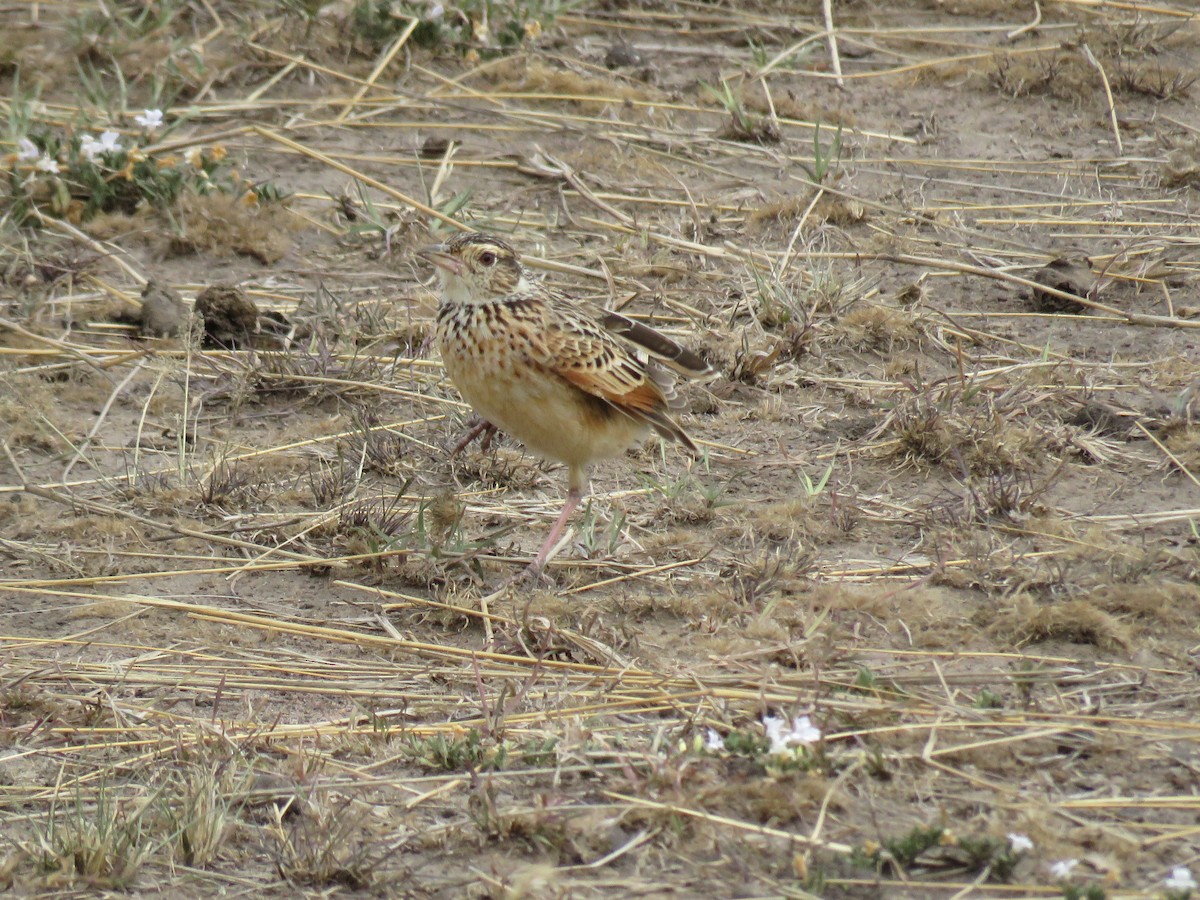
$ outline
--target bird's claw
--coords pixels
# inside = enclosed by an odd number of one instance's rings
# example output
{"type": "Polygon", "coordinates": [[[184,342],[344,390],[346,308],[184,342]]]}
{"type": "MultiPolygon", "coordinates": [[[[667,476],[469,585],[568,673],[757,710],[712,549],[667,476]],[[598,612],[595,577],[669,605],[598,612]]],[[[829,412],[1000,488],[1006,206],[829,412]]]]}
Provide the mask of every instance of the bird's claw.
{"type": "Polygon", "coordinates": [[[490,448],[493,439],[498,430],[496,426],[485,420],[481,419],[469,429],[467,433],[450,449],[450,457],[458,456],[473,440],[482,436],[481,450],[485,452],[490,448]]]}

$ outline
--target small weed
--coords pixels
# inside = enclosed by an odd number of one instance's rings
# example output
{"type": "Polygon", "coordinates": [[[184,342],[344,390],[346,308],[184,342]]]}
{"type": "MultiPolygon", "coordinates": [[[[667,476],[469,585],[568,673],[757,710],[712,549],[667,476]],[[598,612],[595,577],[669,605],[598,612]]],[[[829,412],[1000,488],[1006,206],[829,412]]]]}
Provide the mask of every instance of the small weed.
{"type": "Polygon", "coordinates": [[[346,453],[347,458],[365,470],[388,476],[402,475],[408,472],[411,464],[409,460],[411,445],[404,437],[390,430],[374,427],[361,416],[356,416],[355,421],[358,431],[346,453]]]}
{"type": "Polygon", "coordinates": [[[791,359],[799,358],[812,349],[822,331],[831,322],[841,320],[859,299],[863,285],[857,281],[848,281],[829,268],[813,268],[802,288],[792,285],[771,274],[765,273],[753,266],[749,271],[755,283],[754,296],[759,300],[754,315],[763,328],[776,334],[782,339],[778,354],[791,359]]]}
{"type": "Polygon", "coordinates": [[[1020,477],[1042,468],[1048,459],[1049,433],[1032,418],[1037,408],[1024,391],[1013,390],[997,395],[970,381],[948,379],[932,384],[903,380],[911,394],[894,404],[875,434],[891,433],[897,451],[905,458],[943,465],[973,475],[996,476],[986,490],[988,496],[978,495],[979,507],[994,514],[1028,507],[1039,492],[1020,477]]]}
{"type": "Polygon", "coordinates": [[[965,869],[972,873],[986,873],[989,880],[1004,882],[1010,879],[1017,861],[1017,855],[1009,847],[1008,841],[989,836],[973,837],[960,837],[940,826],[916,826],[905,834],[895,837],[884,838],[881,842],[869,841],[854,851],[851,858],[854,865],[879,871],[886,865],[903,874],[917,864],[927,869],[952,868],[965,869]]]}
{"type": "MultiPolygon", "coordinates": [[[[1162,893],[1163,900],[1191,900],[1192,896],[1192,888],[1169,887],[1162,893]]],[[[1189,872],[1186,879],[1192,879],[1189,872]]],[[[1185,868],[1184,872],[1187,873],[1185,868]]]]}
{"type": "Polygon", "coordinates": [[[663,499],[663,515],[667,521],[693,523],[711,521],[717,510],[734,502],[724,498],[725,485],[702,481],[691,471],[676,479],[661,482],[643,475],[646,486],[660,494],[663,499]]]}
{"type": "Polygon", "coordinates": [[[866,770],[871,777],[884,782],[892,781],[893,774],[883,749],[877,746],[871,746],[867,752],[865,762],[866,770]]]}
{"type": "Polygon", "coordinates": [[[171,802],[164,805],[166,831],[173,836],[182,859],[187,865],[201,867],[212,861],[223,844],[231,823],[232,795],[223,788],[222,769],[207,766],[197,766],[181,776],[175,787],[171,802]]]}
{"type": "Polygon", "coordinates": [[[766,753],[770,746],[768,741],[759,733],[742,730],[735,730],[728,733],[724,739],[724,747],[729,753],[740,756],[758,757],[766,753]]]}
{"type": "Polygon", "coordinates": [[[746,143],[777,144],[782,140],[782,135],[776,122],[766,117],[757,117],[747,112],[740,98],[723,78],[719,88],[704,82],[700,82],[705,91],[723,107],[730,116],[730,122],[720,134],[722,138],[746,143]]]}
{"type": "Polygon", "coordinates": [[[1161,66],[1149,67],[1123,61],[1117,65],[1115,85],[1122,93],[1143,94],[1162,101],[1183,98],[1197,81],[1197,75],[1161,66]]]}
{"type": "Polygon", "coordinates": [[[735,572],[730,580],[731,598],[734,605],[739,609],[755,610],[764,605],[764,616],[769,606],[770,598],[793,587],[815,560],[815,552],[810,548],[805,548],[797,541],[792,541],[782,546],[766,547],[737,562],[735,572]]]}
{"type": "Polygon", "coordinates": [[[573,5],[550,0],[510,0],[506,3],[495,0],[464,0],[452,7],[436,6],[405,0],[355,0],[350,19],[353,32],[379,50],[412,27],[410,41],[417,45],[431,49],[452,48],[464,53],[496,52],[518,48],[537,39],[558,13],[573,5]]]}
{"type": "Polygon", "coordinates": [[[484,746],[480,732],[472,729],[460,737],[449,737],[441,733],[425,736],[408,736],[401,750],[408,758],[429,768],[450,771],[458,771],[484,769],[502,770],[507,762],[508,748],[502,743],[490,748],[484,746]]]}
{"type": "Polygon", "coordinates": [[[772,52],[764,43],[749,37],[747,43],[754,69],[760,72],[769,65],[774,72],[794,70],[803,65],[812,52],[812,45],[783,55],[772,52]]]}
{"type": "Polygon", "coordinates": [[[825,182],[831,170],[841,160],[843,127],[841,123],[837,124],[834,134],[829,143],[828,150],[823,148],[821,142],[821,124],[818,120],[814,125],[813,136],[813,156],[811,164],[802,164],[810,179],[813,183],[819,185],[825,182]]]}
{"type": "MultiPolygon", "coordinates": [[[[734,729],[724,736],[720,749],[732,756],[745,758],[753,761],[766,773],[777,776],[793,772],[808,772],[825,770],[828,766],[826,757],[817,745],[790,745],[773,748],[772,738],[764,733],[765,728],[734,729]]],[[[806,717],[803,722],[808,725],[806,717]]]]}
{"type": "Polygon", "coordinates": [[[357,481],[356,474],[339,451],[337,459],[332,461],[318,460],[311,464],[304,477],[316,508],[327,508],[343,500],[351,494],[357,481]]]}
{"type": "Polygon", "coordinates": [[[895,862],[904,868],[911,866],[921,854],[933,847],[938,846],[946,830],[939,826],[917,826],[906,834],[896,838],[885,839],[883,843],[884,848],[895,862]]]}
{"type": "Polygon", "coordinates": [[[831,462],[817,482],[813,482],[810,475],[805,470],[800,470],[801,486],[806,497],[814,498],[820,495],[826,487],[834,469],[834,464],[831,462]]]}
{"type": "Polygon", "coordinates": [[[284,8],[301,16],[305,23],[304,41],[308,41],[323,9],[334,0],[280,0],[284,8]]]}
{"type": "Polygon", "coordinates": [[[864,693],[875,693],[879,691],[879,684],[877,676],[869,669],[863,667],[858,670],[853,686],[855,690],[864,693]]]}
{"type": "MultiPolygon", "coordinates": [[[[781,339],[777,352],[769,359],[759,364],[773,363],[775,358],[781,355],[791,359],[798,359],[810,350],[815,336],[815,321],[811,304],[812,294],[807,290],[799,294],[791,287],[778,278],[765,276],[756,266],[750,270],[755,282],[755,295],[759,302],[754,314],[762,327],[778,334],[781,339]]],[[[745,374],[755,377],[766,368],[751,370],[745,374]]]]}
{"type": "Polygon", "coordinates": [[[313,802],[306,805],[306,815],[290,817],[286,824],[280,807],[274,806],[276,818],[271,829],[275,842],[275,866],[281,877],[294,884],[323,888],[345,887],[354,890],[363,890],[375,884],[388,859],[392,856],[393,849],[372,838],[363,823],[363,812],[352,799],[345,799],[335,805],[313,802]]]}
{"type": "Polygon", "coordinates": [[[624,543],[623,534],[627,521],[627,516],[622,512],[617,513],[606,521],[602,521],[601,517],[595,510],[590,499],[585,505],[581,518],[576,529],[576,543],[586,559],[607,559],[612,557],[624,543]]]}
{"type": "Polygon", "coordinates": [[[445,554],[458,555],[468,549],[468,542],[463,534],[461,526],[465,507],[450,490],[431,498],[421,501],[418,505],[414,533],[415,547],[425,548],[430,555],[437,557],[445,554]]]}
{"type": "Polygon", "coordinates": [[[78,878],[95,888],[123,889],[132,885],[145,860],[161,846],[161,836],[153,821],[154,799],[123,800],[111,785],[101,784],[92,803],[77,793],[72,807],[60,814],[56,800],[51,807],[32,854],[44,871],[60,873],[72,878],[78,878]]]}
{"type": "Polygon", "coordinates": [[[994,693],[986,689],[982,689],[977,695],[973,701],[972,706],[977,709],[1000,709],[1004,708],[1005,704],[1002,696],[994,693]]]}
{"type": "Polygon", "coordinates": [[[940,845],[946,830],[939,826],[916,826],[907,833],[898,837],[884,838],[881,842],[869,841],[854,850],[850,860],[860,867],[878,870],[885,865],[895,866],[902,871],[908,869],[925,852],[940,845]]]}
{"type": "Polygon", "coordinates": [[[235,462],[231,463],[225,459],[219,459],[207,477],[202,481],[197,498],[198,503],[203,507],[216,509],[233,501],[240,503],[250,503],[257,499],[260,482],[235,462]]]}
{"type": "Polygon", "coordinates": [[[1107,894],[1103,887],[1097,884],[1082,885],[1064,884],[1061,887],[1063,900],[1106,900],[1107,894]]]}
{"type": "MultiPolygon", "coordinates": [[[[359,241],[383,239],[386,252],[390,252],[397,235],[406,235],[415,227],[414,219],[408,215],[380,208],[361,184],[356,182],[357,199],[347,194],[330,197],[336,204],[343,219],[347,224],[346,235],[348,239],[359,241]]],[[[438,203],[431,197],[427,198],[430,206],[448,217],[453,217],[467,207],[473,193],[469,189],[456,194],[448,200],[438,203]]]]}
{"type": "Polygon", "coordinates": [[[546,767],[556,764],[558,757],[558,739],[554,737],[548,737],[541,739],[532,738],[520,747],[520,761],[529,767],[546,767]]]}
{"type": "Polygon", "coordinates": [[[341,534],[352,535],[363,540],[372,548],[370,552],[380,552],[392,548],[402,536],[408,535],[412,528],[412,511],[407,505],[401,506],[402,490],[390,499],[383,497],[347,506],[340,511],[336,531],[341,534]]]}
{"type": "Polygon", "coordinates": [[[750,51],[751,59],[754,65],[755,69],[763,69],[771,59],[768,50],[764,44],[753,39],[748,39],[748,46],[750,51]]]}

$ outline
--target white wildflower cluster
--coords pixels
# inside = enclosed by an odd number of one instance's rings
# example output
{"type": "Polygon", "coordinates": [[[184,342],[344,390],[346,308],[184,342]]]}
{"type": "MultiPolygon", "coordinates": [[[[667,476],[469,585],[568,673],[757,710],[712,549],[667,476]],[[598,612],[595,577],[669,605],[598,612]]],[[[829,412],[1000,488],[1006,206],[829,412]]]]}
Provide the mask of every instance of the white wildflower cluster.
{"type": "Polygon", "coordinates": [[[822,735],[820,729],[813,724],[808,716],[797,717],[789,724],[783,717],[767,716],[763,718],[763,726],[770,745],[770,754],[775,755],[793,755],[796,748],[808,746],[820,740],[822,735]]]}
{"type": "Polygon", "coordinates": [[[98,139],[89,134],[85,134],[81,139],[80,152],[90,162],[94,162],[102,155],[107,153],[118,152],[123,149],[119,141],[120,135],[115,131],[107,130],[102,133],[98,139]]]}
{"type": "MultiPolygon", "coordinates": [[[[96,163],[103,155],[119,152],[127,149],[121,142],[121,136],[117,131],[109,129],[101,132],[98,137],[89,133],[82,134],[79,150],[81,157],[89,163],[96,163]]],[[[61,171],[59,160],[40,150],[36,143],[28,137],[21,137],[17,142],[16,161],[30,165],[34,172],[57,174],[61,171]]],[[[146,109],[134,116],[134,120],[148,135],[163,126],[165,116],[161,109],[146,109]]]]}

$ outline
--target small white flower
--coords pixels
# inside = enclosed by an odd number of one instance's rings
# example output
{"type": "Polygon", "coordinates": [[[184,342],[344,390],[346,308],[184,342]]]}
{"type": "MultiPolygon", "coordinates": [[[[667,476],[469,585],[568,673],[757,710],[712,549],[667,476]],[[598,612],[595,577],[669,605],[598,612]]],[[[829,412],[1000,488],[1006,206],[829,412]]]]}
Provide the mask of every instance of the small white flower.
{"type": "Polygon", "coordinates": [[[1197,889],[1198,885],[1189,868],[1185,866],[1179,866],[1173,868],[1169,877],[1165,879],[1163,883],[1166,888],[1173,891],[1189,891],[1197,889]]]}
{"type": "Polygon", "coordinates": [[[796,719],[793,724],[793,730],[790,737],[794,741],[803,744],[809,744],[814,743],[820,740],[822,736],[821,730],[813,724],[808,716],[804,716],[796,719]]]}
{"type": "Polygon", "coordinates": [[[18,142],[18,159],[22,161],[31,161],[40,157],[40,151],[33,141],[26,137],[21,137],[18,142]]]}
{"type": "Polygon", "coordinates": [[[144,109],[143,113],[135,116],[134,121],[143,128],[152,131],[162,126],[164,113],[161,109],[144,109]]]}
{"type": "Polygon", "coordinates": [[[101,152],[114,152],[122,149],[119,140],[120,136],[118,132],[110,130],[106,130],[100,135],[99,144],[101,152]]]}
{"type": "Polygon", "coordinates": [[[90,135],[86,134],[81,138],[80,151],[89,162],[94,162],[103,150],[102,145],[90,135]]]}
{"type": "Polygon", "coordinates": [[[57,161],[53,158],[47,155],[39,158],[36,162],[34,166],[36,170],[52,174],[58,174],[60,170],[57,161]]]}
{"type": "Polygon", "coordinates": [[[1009,842],[1010,848],[1015,853],[1030,851],[1034,848],[1034,843],[1026,834],[1013,832],[1006,835],[1009,842]]]}
{"type": "Polygon", "coordinates": [[[778,715],[765,715],[762,720],[763,731],[767,731],[767,739],[770,743],[770,749],[775,755],[787,750],[787,745],[784,741],[784,726],[788,723],[784,720],[780,719],[778,715]]]}
{"type": "Polygon", "coordinates": [[[1073,858],[1056,861],[1050,865],[1050,871],[1053,877],[1060,880],[1064,880],[1070,878],[1072,871],[1078,864],[1078,860],[1073,858]]]}
{"type": "Polygon", "coordinates": [[[716,730],[710,727],[707,731],[705,743],[705,749],[714,752],[720,751],[725,749],[725,744],[724,740],[716,730]]]}
{"type": "Polygon", "coordinates": [[[763,719],[764,730],[770,743],[770,752],[777,755],[789,753],[794,745],[808,745],[821,739],[821,731],[813,724],[808,716],[797,717],[791,724],[791,729],[787,730],[787,721],[781,717],[768,716],[763,719]]]}
{"type": "Polygon", "coordinates": [[[431,21],[436,21],[442,18],[446,9],[443,4],[439,2],[434,4],[429,10],[427,18],[431,21]]]}

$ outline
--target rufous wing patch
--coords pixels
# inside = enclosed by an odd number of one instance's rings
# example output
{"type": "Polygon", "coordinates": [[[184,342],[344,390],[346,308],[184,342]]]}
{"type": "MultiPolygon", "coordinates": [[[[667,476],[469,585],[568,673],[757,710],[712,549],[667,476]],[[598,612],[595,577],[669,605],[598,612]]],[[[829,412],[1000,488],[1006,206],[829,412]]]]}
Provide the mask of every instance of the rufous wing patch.
{"type": "Polygon", "coordinates": [[[603,374],[572,367],[553,368],[556,373],[580,389],[590,394],[601,398],[624,410],[648,413],[663,409],[666,405],[665,399],[661,391],[651,381],[645,380],[631,389],[621,390],[622,386],[604,378],[603,374]]]}

